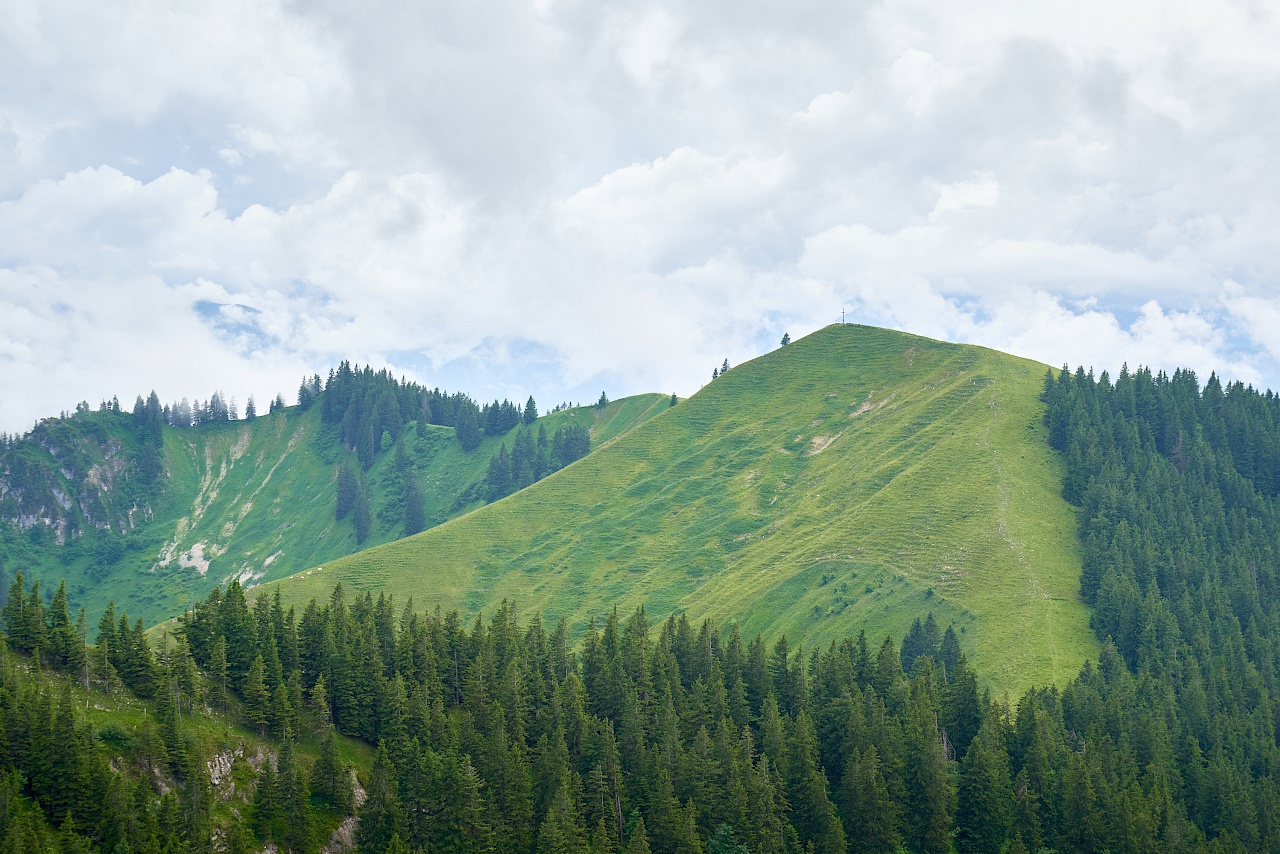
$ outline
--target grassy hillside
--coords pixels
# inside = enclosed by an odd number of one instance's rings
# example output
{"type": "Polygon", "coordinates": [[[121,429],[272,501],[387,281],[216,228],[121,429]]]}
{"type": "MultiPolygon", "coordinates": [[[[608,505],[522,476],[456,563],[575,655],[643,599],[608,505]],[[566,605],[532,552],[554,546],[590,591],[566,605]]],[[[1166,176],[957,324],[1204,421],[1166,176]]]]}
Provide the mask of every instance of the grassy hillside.
{"type": "MultiPolygon", "coordinates": [[[[12,520],[0,525],[0,562],[9,581],[17,570],[43,582],[46,593],[65,577],[73,607],[87,606],[92,623],[109,601],[150,622],[173,616],[214,587],[236,577],[246,585],[281,577],[359,550],[352,518],[335,521],[337,473],[343,459],[355,459],[341,444],[337,430],[321,423],[318,405],[305,412],[294,406],[253,420],[164,430],[163,475],[151,489],[141,487],[132,460],[139,445],[128,414],[88,411],[69,419],[50,419],[6,455],[8,479],[27,484],[25,528],[12,520]],[[44,489],[44,506],[32,510],[34,488],[44,489]],[[83,535],[69,533],[78,519],[83,535]]],[[[477,449],[464,454],[452,428],[412,423],[402,436],[408,461],[421,486],[428,527],[483,506],[481,484],[491,456],[515,435],[485,437],[477,449]]],[[[404,475],[395,467],[395,454],[386,449],[366,473],[373,521],[366,545],[385,543],[404,535],[404,475]]],[[[566,410],[538,420],[550,433],[568,421],[588,422],[595,443],[609,440],[668,407],[668,397],[652,394],[615,401],[601,411],[593,407],[566,410]]]]}
{"type": "Polygon", "coordinates": [[[505,597],[583,628],[589,617],[644,604],[652,619],[673,611],[742,621],[744,630],[819,644],[864,626],[874,639],[888,632],[901,639],[913,618],[933,611],[941,626],[953,621],[976,668],[999,691],[1065,680],[1098,650],[1079,596],[1080,558],[1071,509],[1060,496],[1061,470],[1045,440],[1040,398],[1045,366],[997,352],[860,326],[834,326],[745,364],[582,460],[519,493],[422,534],[326,563],[279,583],[289,601],[327,596],[335,582],[469,611],[490,610],[505,597]]]}

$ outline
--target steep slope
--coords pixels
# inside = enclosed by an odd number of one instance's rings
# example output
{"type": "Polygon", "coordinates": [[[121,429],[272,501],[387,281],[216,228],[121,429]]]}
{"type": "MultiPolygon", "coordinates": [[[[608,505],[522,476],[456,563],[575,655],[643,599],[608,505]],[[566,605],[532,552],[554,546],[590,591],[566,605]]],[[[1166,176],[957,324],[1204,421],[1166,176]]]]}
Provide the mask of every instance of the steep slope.
{"type": "Polygon", "coordinates": [[[1061,497],[1061,469],[1045,441],[1040,398],[1045,366],[1005,354],[866,327],[836,325],[736,368],[675,407],[520,493],[427,532],[323,565],[280,582],[280,590],[292,602],[327,596],[335,581],[416,602],[489,611],[505,597],[582,629],[589,617],[645,605],[652,619],[673,611],[741,621],[745,631],[821,644],[865,625],[873,642],[888,632],[900,639],[913,619],[933,612],[941,626],[953,621],[977,670],[999,690],[1064,681],[1098,650],[1079,591],[1080,556],[1071,509],[1061,497]]]}
{"type": "MultiPolygon", "coordinates": [[[[0,457],[0,537],[1,595],[16,571],[43,582],[46,593],[65,577],[73,607],[86,606],[92,623],[109,601],[148,622],[176,615],[197,597],[235,577],[247,584],[278,578],[359,550],[352,518],[335,521],[338,468],[356,456],[344,448],[337,430],[323,423],[317,406],[305,411],[293,406],[255,419],[181,429],[163,428],[162,473],[149,485],[140,473],[141,444],[129,414],[84,411],[71,418],[47,419],[0,457]]],[[[432,526],[483,505],[483,481],[490,459],[504,442],[509,448],[515,433],[484,437],[475,451],[463,452],[452,428],[410,423],[401,436],[407,462],[420,484],[426,524],[432,526]]],[[[385,450],[365,474],[373,522],[365,545],[384,543],[404,535],[404,477],[391,449],[385,450]]],[[[577,408],[542,417],[537,423],[552,433],[564,423],[586,423],[596,442],[622,433],[669,405],[666,396],[653,394],[616,401],[604,409],[577,408]]]]}

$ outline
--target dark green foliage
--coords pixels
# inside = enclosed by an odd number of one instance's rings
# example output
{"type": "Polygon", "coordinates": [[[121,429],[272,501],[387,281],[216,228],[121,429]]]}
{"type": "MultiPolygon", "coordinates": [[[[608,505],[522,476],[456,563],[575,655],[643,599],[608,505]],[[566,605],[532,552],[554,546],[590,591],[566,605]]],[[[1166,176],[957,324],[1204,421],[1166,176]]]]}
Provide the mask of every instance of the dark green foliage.
{"type": "Polygon", "coordinates": [[[422,492],[415,474],[411,468],[405,475],[404,506],[404,536],[411,536],[425,529],[426,523],[422,492]]]}
{"type": "MultiPolygon", "coordinates": [[[[739,844],[752,851],[874,852],[999,850],[1004,846],[1066,850],[1177,850],[1172,838],[1194,850],[1207,836],[1239,838],[1251,850],[1271,843],[1270,783],[1237,784],[1222,751],[1185,751],[1180,712],[1163,705],[1152,715],[1135,678],[1113,650],[1063,689],[1033,690],[1013,710],[985,700],[962,653],[950,669],[919,655],[909,681],[891,638],[873,655],[861,636],[808,653],[793,652],[782,638],[771,647],[674,616],[651,630],[641,609],[623,621],[615,612],[587,630],[574,656],[564,622],[548,637],[537,619],[522,625],[512,604],[467,627],[457,614],[418,614],[366,593],[350,598],[339,586],[325,605],[310,603],[298,625],[264,595],[249,610],[255,658],[241,690],[247,715],[261,702],[257,673],[273,695],[322,696],[322,710],[288,700],[299,726],[326,727],[330,706],[337,731],[381,745],[362,813],[361,846],[381,851],[397,839],[409,850],[601,850],[708,851],[739,844]],[[276,647],[298,649],[272,665],[276,647]]],[[[313,802],[339,815],[352,808],[350,787],[330,729],[309,778],[313,802]]],[[[243,593],[215,595],[184,618],[185,632],[220,625],[243,593]]],[[[264,776],[263,815],[271,816],[269,795],[285,786],[278,773],[264,776]]],[[[218,647],[217,638],[188,644],[193,651],[218,647]]]]}
{"type": "Polygon", "coordinates": [[[978,735],[972,741],[963,760],[958,794],[956,848],[965,854],[1001,850],[1010,831],[1012,792],[1008,754],[1005,747],[1004,728],[998,714],[991,714],[978,735]]]}
{"type": "Polygon", "coordinates": [[[790,343],[791,339],[789,333],[784,332],[780,342],[781,346],[786,346],[790,343]]]}
{"type": "Polygon", "coordinates": [[[355,501],[352,514],[357,544],[363,544],[368,538],[372,523],[369,488],[362,480],[357,489],[355,501]]]}
{"type": "Polygon", "coordinates": [[[557,429],[552,439],[548,441],[545,430],[541,428],[536,442],[530,429],[517,432],[511,454],[504,443],[497,454],[491,458],[485,480],[485,496],[488,501],[496,501],[585,456],[590,450],[590,433],[584,425],[571,424],[557,429]]]}
{"type": "Polygon", "coordinates": [[[349,460],[345,461],[339,468],[337,482],[337,501],[335,519],[341,522],[354,508],[358,497],[359,485],[356,473],[349,460]]]}
{"type": "Polygon", "coordinates": [[[490,404],[486,404],[481,408],[480,419],[485,435],[494,436],[504,435],[522,421],[519,409],[510,401],[505,399],[500,403],[496,400],[490,404]]]}
{"type": "Polygon", "coordinates": [[[917,617],[902,642],[900,654],[902,670],[908,674],[913,674],[915,663],[919,658],[926,657],[938,664],[940,657],[940,638],[938,629],[931,611],[923,624],[917,617]]]}
{"type": "Polygon", "coordinates": [[[538,409],[533,397],[529,396],[522,413],[522,420],[525,425],[531,425],[538,419],[538,409]]]}
{"type": "Polygon", "coordinates": [[[463,407],[457,418],[455,427],[456,435],[463,450],[468,453],[476,449],[480,444],[482,437],[480,430],[479,415],[474,406],[463,407]]]}
{"type": "Polygon", "coordinates": [[[1050,443],[1063,453],[1066,464],[1064,495],[1079,506],[1084,557],[1081,592],[1094,606],[1093,627],[1107,643],[1097,668],[1084,670],[1075,693],[1045,706],[1048,717],[1061,716],[1075,736],[1067,745],[1042,734],[1055,724],[1037,717],[1027,752],[1025,798],[1016,785],[1014,826],[1026,841],[1042,832],[1047,845],[1059,831],[1066,847],[1120,850],[1121,820],[1127,837],[1159,838],[1164,849],[1187,848],[1201,832],[1223,849],[1264,850],[1276,844],[1274,814],[1276,764],[1280,759],[1275,738],[1253,728],[1259,717],[1274,721],[1280,666],[1280,502],[1280,397],[1234,383],[1225,387],[1212,375],[1202,389],[1192,372],[1121,371],[1118,378],[1065,369],[1046,375],[1044,396],[1050,443]]]}

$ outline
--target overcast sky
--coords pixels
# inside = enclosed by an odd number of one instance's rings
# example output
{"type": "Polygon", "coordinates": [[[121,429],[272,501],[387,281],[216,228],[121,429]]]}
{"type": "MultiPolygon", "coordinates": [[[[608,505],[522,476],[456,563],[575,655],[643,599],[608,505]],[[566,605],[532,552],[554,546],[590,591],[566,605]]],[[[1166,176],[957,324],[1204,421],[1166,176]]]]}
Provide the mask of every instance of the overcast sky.
{"type": "Polygon", "coordinates": [[[80,401],[157,390],[163,398],[294,394],[300,377],[348,357],[479,398],[536,396],[542,405],[649,391],[693,393],[726,356],[734,364],[840,317],[1004,349],[1052,364],[1183,366],[1280,388],[1280,26],[1269,2],[846,2],[519,0],[131,2],[0,0],[0,430],[19,431],[80,401]]]}

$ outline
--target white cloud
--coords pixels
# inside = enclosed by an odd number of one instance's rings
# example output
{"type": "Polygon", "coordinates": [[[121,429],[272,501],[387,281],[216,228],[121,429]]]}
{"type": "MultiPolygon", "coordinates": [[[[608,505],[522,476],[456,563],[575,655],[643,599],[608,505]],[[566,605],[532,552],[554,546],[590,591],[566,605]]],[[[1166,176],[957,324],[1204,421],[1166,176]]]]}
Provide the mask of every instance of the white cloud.
{"type": "Polygon", "coordinates": [[[1191,366],[1273,386],[1280,384],[1280,263],[1273,250],[1280,196],[1277,21],[1265,7],[1223,3],[1042,6],[1002,0],[955,6],[899,0],[876,4],[602,2],[289,3],[259,0],[197,6],[132,1],[101,6],[17,0],[0,20],[0,430],[25,428],[33,418],[111,393],[270,393],[345,356],[395,366],[427,381],[452,376],[485,386],[476,393],[561,398],[586,382],[609,381],[609,392],[695,389],[724,356],[738,363],[789,330],[794,337],[853,309],[854,318],[999,347],[1056,364],[1191,366]]]}

